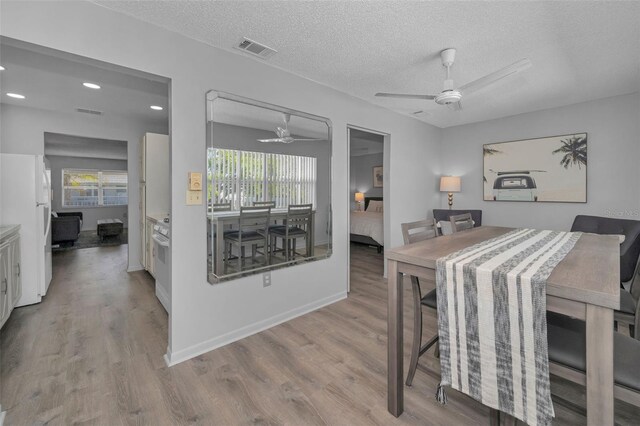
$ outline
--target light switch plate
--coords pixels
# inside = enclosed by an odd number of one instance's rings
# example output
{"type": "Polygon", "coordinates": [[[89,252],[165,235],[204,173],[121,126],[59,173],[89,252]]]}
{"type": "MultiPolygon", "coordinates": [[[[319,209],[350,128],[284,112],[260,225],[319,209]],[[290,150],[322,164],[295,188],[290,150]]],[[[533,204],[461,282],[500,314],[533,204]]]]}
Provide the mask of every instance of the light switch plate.
{"type": "Polygon", "coordinates": [[[195,191],[187,190],[186,199],[186,204],[189,205],[202,205],[202,191],[195,191]]]}
{"type": "Polygon", "coordinates": [[[266,272],[264,273],[263,274],[263,287],[267,287],[271,285],[271,274],[270,272],[266,272]]]}

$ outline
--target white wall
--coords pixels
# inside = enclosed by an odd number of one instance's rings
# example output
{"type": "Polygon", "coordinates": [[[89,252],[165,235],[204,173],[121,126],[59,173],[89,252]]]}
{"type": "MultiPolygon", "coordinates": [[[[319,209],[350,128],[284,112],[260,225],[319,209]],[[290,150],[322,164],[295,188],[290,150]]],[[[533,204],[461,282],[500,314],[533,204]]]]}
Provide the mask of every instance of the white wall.
{"type": "MultiPolygon", "coordinates": [[[[638,164],[640,156],[640,95],[636,93],[563,107],[550,109],[494,120],[442,129],[442,173],[461,176],[462,191],[454,196],[454,208],[478,208],[483,210],[483,224],[542,228],[560,230],[568,230],[577,214],[588,214],[640,220],[640,174],[638,164]],[[499,202],[483,201],[483,167],[482,144],[575,133],[588,132],[587,203],[555,203],[499,202]]],[[[446,194],[441,197],[441,207],[447,208],[446,194]]]]}
{"type": "Polygon", "coordinates": [[[169,360],[176,362],[255,332],[327,303],[346,297],[348,242],[347,222],[349,211],[347,196],[349,192],[347,137],[347,124],[391,134],[385,193],[391,207],[385,216],[391,223],[390,246],[401,245],[400,222],[424,217],[427,210],[439,204],[439,195],[435,190],[438,171],[440,130],[411,118],[388,111],[308,80],[269,66],[265,63],[242,55],[220,50],[92,4],[83,2],[0,2],[0,31],[3,35],[171,78],[172,198],[172,313],[170,319],[169,360]],[[215,285],[207,284],[205,206],[185,206],[185,194],[188,171],[205,172],[205,92],[216,89],[330,118],[334,127],[332,185],[334,252],[331,258],[301,266],[272,271],[272,286],[263,289],[260,275],[215,285]],[[415,196],[417,185],[426,188],[419,198],[415,196]]]}
{"type": "MultiPolygon", "coordinates": [[[[350,170],[350,181],[352,209],[355,209],[356,205],[354,200],[355,192],[363,192],[366,197],[383,197],[383,188],[373,188],[373,167],[383,165],[384,156],[383,153],[377,153],[359,156],[352,156],[350,160],[351,161],[350,170]]],[[[365,207],[363,202],[362,208],[365,207]]]]}
{"type": "Polygon", "coordinates": [[[56,212],[79,211],[83,213],[83,218],[82,231],[97,230],[97,220],[102,219],[119,219],[123,221],[125,228],[128,228],[128,206],[112,206],[83,208],[77,207],[62,207],[62,169],[114,170],[127,170],[127,161],[120,160],[76,157],[46,155],[47,157],[51,171],[52,188],[53,192],[52,207],[52,211],[56,212]]]}
{"type": "MultiPolygon", "coordinates": [[[[145,132],[168,133],[167,125],[155,122],[147,123],[116,116],[94,116],[76,113],[66,113],[4,104],[0,104],[0,153],[44,154],[44,132],[58,133],[84,137],[127,141],[128,147],[129,211],[128,210],[129,235],[133,236],[129,240],[129,269],[140,269],[139,248],[140,241],[135,236],[139,235],[139,175],[138,150],[139,140],[145,132]]],[[[0,7],[3,19],[0,24],[4,27],[4,18],[8,15],[7,11],[13,3],[3,3],[0,7]]],[[[2,28],[1,35],[10,35],[3,32],[6,28],[2,28]]],[[[33,16],[40,16],[39,12],[33,16]]]]}

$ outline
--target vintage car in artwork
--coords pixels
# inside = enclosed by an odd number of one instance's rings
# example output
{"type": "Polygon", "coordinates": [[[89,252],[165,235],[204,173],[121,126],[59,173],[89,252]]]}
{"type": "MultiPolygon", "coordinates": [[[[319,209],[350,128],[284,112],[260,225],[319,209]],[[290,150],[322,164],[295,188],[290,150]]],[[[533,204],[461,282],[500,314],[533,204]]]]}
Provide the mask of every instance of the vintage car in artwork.
{"type": "MultiPolygon", "coordinates": [[[[497,172],[498,177],[495,179],[493,187],[493,200],[502,201],[538,201],[538,194],[535,180],[531,175],[532,170],[524,170],[522,171],[509,171],[497,172]]],[[[543,172],[537,170],[534,172],[543,172]]]]}

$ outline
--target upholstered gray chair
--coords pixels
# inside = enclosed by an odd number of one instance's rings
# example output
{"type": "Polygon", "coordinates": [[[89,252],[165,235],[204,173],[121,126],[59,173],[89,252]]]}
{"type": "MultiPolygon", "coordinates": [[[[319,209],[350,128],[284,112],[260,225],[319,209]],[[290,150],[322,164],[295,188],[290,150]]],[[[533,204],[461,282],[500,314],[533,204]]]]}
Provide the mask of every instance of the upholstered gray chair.
{"type": "MultiPolygon", "coordinates": [[[[257,247],[261,243],[263,247],[267,247],[268,243],[268,230],[271,208],[269,207],[241,207],[238,222],[238,229],[224,234],[225,248],[224,259],[228,259],[224,263],[225,274],[228,266],[229,253],[228,246],[237,246],[242,255],[238,256],[238,271],[243,271],[244,246],[250,244],[252,247],[252,261],[256,260],[257,247]]],[[[265,266],[269,264],[269,252],[265,249],[265,261],[263,262],[265,266]]]]}
{"type": "Polygon", "coordinates": [[[298,205],[288,205],[287,214],[284,225],[278,225],[269,227],[271,253],[275,253],[278,238],[283,240],[283,250],[287,261],[295,259],[296,251],[296,240],[300,238],[304,238],[306,247],[305,256],[309,256],[311,252],[309,233],[313,231],[311,229],[312,217],[312,204],[302,204],[298,205]]]}
{"type": "MultiPolygon", "coordinates": [[[[425,306],[432,309],[437,310],[437,300],[435,288],[430,291],[423,297],[421,291],[419,279],[411,275],[414,311],[414,326],[411,357],[408,374],[407,373],[406,385],[411,386],[417,367],[419,358],[422,355],[438,341],[438,332],[422,346],[422,307],[425,306]]],[[[401,224],[404,244],[409,244],[429,239],[434,238],[439,234],[434,219],[426,220],[401,224]]]]}
{"type": "MultiPolygon", "coordinates": [[[[548,351],[550,366],[550,373],[552,374],[583,385],[586,383],[586,331],[585,322],[559,314],[547,311],[547,323],[548,351]]],[[[617,332],[614,332],[614,393],[616,398],[636,406],[640,406],[640,370],[637,365],[640,358],[640,341],[634,339],[617,332]]]]}
{"type": "Polygon", "coordinates": [[[640,338],[640,333],[636,330],[640,330],[640,284],[636,284],[638,273],[638,260],[640,253],[640,221],[593,216],[579,215],[574,220],[571,231],[576,231],[608,235],[624,235],[624,240],[620,245],[620,273],[621,281],[624,285],[620,292],[621,297],[620,304],[620,310],[615,312],[616,325],[624,324],[628,326],[631,337],[640,338]]]}

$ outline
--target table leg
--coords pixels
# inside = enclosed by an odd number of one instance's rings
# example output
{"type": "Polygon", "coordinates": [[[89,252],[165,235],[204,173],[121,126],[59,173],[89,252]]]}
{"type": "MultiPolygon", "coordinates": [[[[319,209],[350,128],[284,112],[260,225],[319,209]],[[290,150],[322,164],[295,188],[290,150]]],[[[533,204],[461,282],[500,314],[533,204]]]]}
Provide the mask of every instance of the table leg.
{"type": "Polygon", "coordinates": [[[403,375],[403,348],[402,283],[403,277],[398,271],[398,266],[397,261],[389,260],[388,263],[388,411],[396,417],[400,416],[403,411],[403,394],[404,390],[403,375]]]}
{"type": "Polygon", "coordinates": [[[586,389],[587,397],[587,425],[596,426],[614,425],[614,399],[613,354],[614,347],[613,334],[613,310],[606,308],[587,304],[586,311],[586,373],[587,385],[586,389]]]}

